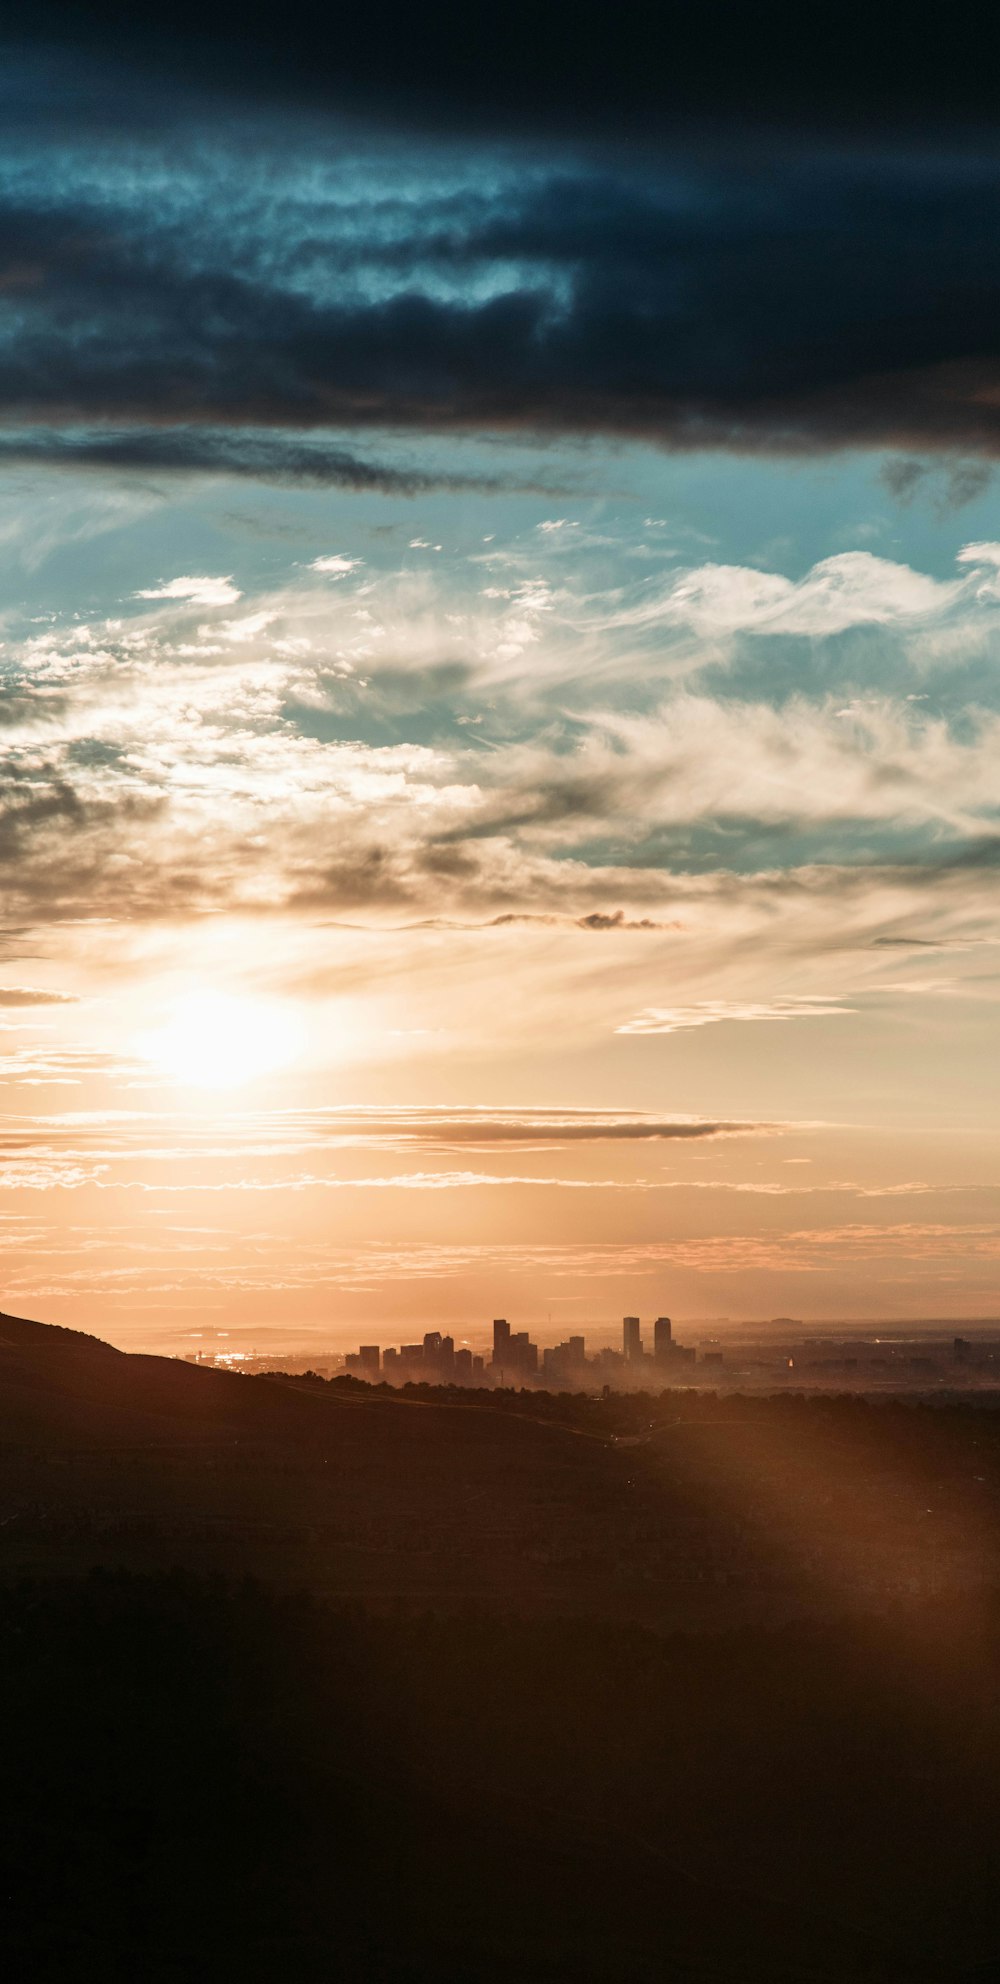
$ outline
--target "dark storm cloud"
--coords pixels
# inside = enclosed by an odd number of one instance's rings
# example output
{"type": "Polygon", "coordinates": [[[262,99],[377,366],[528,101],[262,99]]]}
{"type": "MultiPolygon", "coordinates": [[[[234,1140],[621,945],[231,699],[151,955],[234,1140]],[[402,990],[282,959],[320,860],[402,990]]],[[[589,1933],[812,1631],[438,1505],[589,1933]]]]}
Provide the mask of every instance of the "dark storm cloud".
{"type": "MultiPolygon", "coordinates": [[[[0,456],[159,470],[209,468],[413,494],[447,480],[426,470],[367,463],[344,445],[308,439],[332,428],[619,433],[675,446],[802,451],[857,445],[944,451],[951,462],[945,500],[959,503],[982,490],[981,458],[1000,453],[1000,160],[943,152],[822,151],[803,139],[792,170],[786,138],[752,157],[651,154],[641,168],[566,156],[493,176],[468,163],[463,187],[437,191],[419,151],[379,168],[409,185],[407,201],[368,198],[356,159],[338,200],[302,192],[274,134],[267,196],[242,195],[233,157],[223,175],[188,160],[181,198],[127,170],[84,199],[63,164],[26,202],[21,178],[0,187],[0,287],[8,301],[8,329],[0,350],[0,456]]],[[[921,479],[890,467],[895,492],[905,500],[921,479]]]]}
{"type": "Polygon", "coordinates": [[[888,0],[843,0],[805,15],[796,0],[717,0],[650,7],[645,0],[513,0],[500,11],[459,0],[432,0],[417,12],[395,0],[372,9],[330,0],[274,0],[154,1],[141,8],[122,0],[8,0],[4,13],[8,35],[82,59],[121,58],[178,88],[199,78],[240,97],[310,109],[332,107],[422,128],[481,133],[581,133],[649,140],[684,117],[836,128],[914,126],[995,116],[996,12],[981,0],[969,0],[910,19],[888,0]]]}

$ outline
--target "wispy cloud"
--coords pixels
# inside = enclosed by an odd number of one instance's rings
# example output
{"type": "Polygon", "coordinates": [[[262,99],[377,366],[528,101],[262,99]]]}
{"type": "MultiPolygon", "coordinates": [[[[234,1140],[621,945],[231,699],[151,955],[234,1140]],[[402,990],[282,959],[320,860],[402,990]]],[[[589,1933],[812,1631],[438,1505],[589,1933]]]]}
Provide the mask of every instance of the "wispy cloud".
{"type": "Polygon", "coordinates": [[[139,1056],[127,1057],[105,1050],[53,1044],[27,1045],[10,1053],[0,1055],[0,1085],[19,1087],[77,1086],[93,1078],[130,1081],[150,1072],[139,1056]]]}
{"type": "Polygon", "coordinates": [[[386,1111],[373,1108],[363,1111],[329,1109],[298,1115],[294,1120],[309,1127],[315,1135],[405,1146],[419,1145],[455,1147],[502,1148],[511,1144],[555,1147],[580,1143],[697,1141],[776,1132],[781,1127],[771,1123],[685,1117],[664,1117],[639,1113],[625,1115],[611,1110],[507,1111],[496,1109],[457,1110],[443,1107],[386,1111]]]}
{"type": "Polygon", "coordinates": [[[49,1006],[62,1006],[78,1003],[74,995],[60,991],[21,987],[0,987],[0,1008],[25,1008],[49,1006]]]}
{"type": "MultiPolygon", "coordinates": [[[[132,507],[142,483],[170,484],[200,476],[244,482],[346,490],[358,494],[397,496],[408,500],[440,491],[486,494],[535,493],[546,498],[569,492],[552,477],[540,477],[532,473],[482,474],[388,462],[330,441],[324,434],[298,431],[290,409],[289,430],[221,427],[210,422],[170,426],[76,424],[0,427],[0,464],[12,468],[37,466],[93,472],[94,487],[88,508],[97,503],[100,483],[128,481],[133,490],[132,507]]],[[[124,501],[120,490],[117,499],[119,514],[124,501]]],[[[116,500],[107,490],[103,501],[116,500]]]]}
{"type": "Polygon", "coordinates": [[[807,996],[780,998],[766,1002],[729,1001],[713,1000],[685,1007],[663,1008],[648,1008],[614,1030],[620,1034],[666,1034],[728,1022],[766,1021],[805,1018],[823,1018],[850,1013],[856,1009],[835,1000],[807,996]]]}

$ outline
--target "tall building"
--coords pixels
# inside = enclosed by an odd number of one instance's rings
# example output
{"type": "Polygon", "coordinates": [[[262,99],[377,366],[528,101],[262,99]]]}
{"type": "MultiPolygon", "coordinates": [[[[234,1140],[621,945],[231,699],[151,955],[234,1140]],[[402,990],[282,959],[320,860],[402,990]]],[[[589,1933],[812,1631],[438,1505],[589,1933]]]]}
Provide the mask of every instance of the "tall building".
{"type": "Polygon", "coordinates": [[[586,1363],[584,1336],[573,1336],[560,1344],[545,1348],[542,1357],[542,1367],[547,1379],[562,1385],[578,1385],[584,1380],[586,1363]]]}
{"type": "Polygon", "coordinates": [[[640,1319],[633,1316],[626,1316],[623,1320],[623,1351],[626,1362],[638,1362],[643,1358],[640,1319]]]}
{"type": "Polygon", "coordinates": [[[654,1325],[654,1355],[657,1361],[664,1361],[671,1355],[673,1348],[671,1318],[664,1316],[656,1318],[654,1325]]]}
{"type": "Polygon", "coordinates": [[[508,1366],[522,1375],[532,1375],[538,1371],[538,1346],[530,1341],[527,1331],[509,1335],[507,1354],[508,1366]]]}
{"type": "Polygon", "coordinates": [[[347,1373],[368,1383],[378,1383],[380,1376],[380,1352],[378,1346],[363,1346],[356,1352],[347,1354],[343,1363],[347,1373]]]}

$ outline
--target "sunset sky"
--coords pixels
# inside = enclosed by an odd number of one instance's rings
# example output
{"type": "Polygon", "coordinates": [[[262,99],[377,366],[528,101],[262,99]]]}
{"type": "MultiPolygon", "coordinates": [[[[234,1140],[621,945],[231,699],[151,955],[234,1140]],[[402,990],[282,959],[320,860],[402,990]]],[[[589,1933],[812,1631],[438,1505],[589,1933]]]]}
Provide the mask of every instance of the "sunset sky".
{"type": "Polygon", "coordinates": [[[503,1313],[547,1339],[621,1316],[986,1317],[1000,1314],[1000,1066],[996,1049],[1000,763],[1000,262],[1000,146],[968,117],[975,77],[938,68],[940,119],[928,125],[917,58],[899,68],[890,117],[800,51],[792,118],[768,102],[768,44],[733,39],[715,72],[708,28],[681,41],[677,84],[657,92],[628,33],[614,66],[560,7],[519,64],[510,50],[520,17],[386,58],[357,22],[342,41],[300,0],[276,21],[251,6],[244,35],[204,32],[194,6],[126,32],[124,9],[26,9],[0,66],[0,459],[2,1308],[92,1330],[128,1347],[186,1349],[216,1330],[244,1344],[388,1342],[443,1322],[461,1338],[503,1313]]]}

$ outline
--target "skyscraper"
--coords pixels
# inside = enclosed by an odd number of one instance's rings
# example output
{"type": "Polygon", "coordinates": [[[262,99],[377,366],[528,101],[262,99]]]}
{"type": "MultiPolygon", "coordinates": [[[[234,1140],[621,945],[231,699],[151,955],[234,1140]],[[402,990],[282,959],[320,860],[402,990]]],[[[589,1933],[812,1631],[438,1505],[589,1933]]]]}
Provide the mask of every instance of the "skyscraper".
{"type": "Polygon", "coordinates": [[[538,1346],[530,1341],[528,1331],[516,1333],[510,1336],[506,1355],[511,1367],[521,1375],[531,1375],[538,1371],[538,1346]]]}
{"type": "Polygon", "coordinates": [[[508,1348],[510,1337],[510,1325],[505,1319],[493,1319],[493,1362],[502,1365],[508,1348]]]}
{"type": "Polygon", "coordinates": [[[632,1316],[626,1316],[623,1320],[623,1349],[626,1362],[640,1362],[643,1353],[641,1335],[640,1318],[632,1316]]]}
{"type": "Polygon", "coordinates": [[[657,1361],[665,1361],[671,1355],[673,1347],[671,1318],[664,1316],[656,1318],[654,1325],[654,1355],[657,1361]]]}

